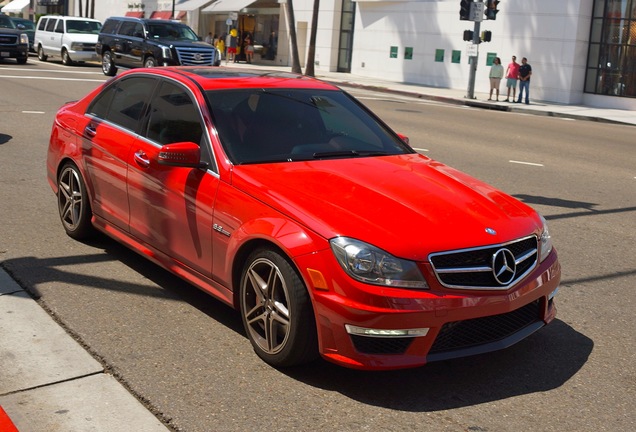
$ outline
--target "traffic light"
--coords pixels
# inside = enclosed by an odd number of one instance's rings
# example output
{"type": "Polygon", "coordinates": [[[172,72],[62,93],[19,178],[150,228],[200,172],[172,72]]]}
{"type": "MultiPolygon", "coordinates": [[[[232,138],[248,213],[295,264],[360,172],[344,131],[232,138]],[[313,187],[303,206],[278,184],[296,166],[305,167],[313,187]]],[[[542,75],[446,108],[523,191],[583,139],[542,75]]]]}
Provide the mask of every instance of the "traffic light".
{"type": "Polygon", "coordinates": [[[474,34],[472,30],[464,30],[463,35],[463,41],[471,41],[473,40],[473,36],[474,34]]]}
{"type": "Polygon", "coordinates": [[[484,42],[490,42],[491,40],[492,35],[491,31],[483,31],[481,34],[481,40],[484,42]]]}
{"type": "Polygon", "coordinates": [[[500,1],[498,0],[486,0],[486,2],[484,12],[486,19],[491,20],[496,20],[496,16],[498,12],[498,11],[497,7],[500,1]]]}
{"type": "Polygon", "coordinates": [[[470,20],[471,5],[473,2],[473,0],[461,0],[460,3],[460,20],[470,20]]]}

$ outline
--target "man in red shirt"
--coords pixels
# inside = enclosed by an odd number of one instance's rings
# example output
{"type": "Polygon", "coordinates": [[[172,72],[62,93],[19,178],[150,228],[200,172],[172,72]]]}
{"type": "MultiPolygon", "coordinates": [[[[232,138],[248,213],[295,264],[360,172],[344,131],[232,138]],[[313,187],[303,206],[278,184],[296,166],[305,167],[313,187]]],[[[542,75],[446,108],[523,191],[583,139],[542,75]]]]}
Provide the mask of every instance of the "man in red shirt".
{"type": "Polygon", "coordinates": [[[510,93],[512,88],[512,101],[515,101],[519,68],[520,66],[516,61],[516,56],[512,56],[512,61],[507,67],[506,71],[506,75],[507,97],[506,102],[510,102],[510,93]]]}

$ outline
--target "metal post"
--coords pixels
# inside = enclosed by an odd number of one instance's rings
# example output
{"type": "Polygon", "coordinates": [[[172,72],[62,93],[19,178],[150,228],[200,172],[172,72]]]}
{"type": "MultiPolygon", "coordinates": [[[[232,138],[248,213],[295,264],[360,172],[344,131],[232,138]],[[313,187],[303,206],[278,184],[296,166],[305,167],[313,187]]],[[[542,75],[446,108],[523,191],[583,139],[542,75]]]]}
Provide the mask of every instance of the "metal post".
{"type": "MultiPolygon", "coordinates": [[[[469,56],[470,66],[470,71],[469,80],[466,98],[471,99],[475,99],[474,95],[474,91],[476,75],[479,53],[477,49],[477,56],[469,56]]],[[[480,28],[481,20],[475,20],[474,23],[473,40],[472,42],[478,46],[480,42],[480,28]]],[[[477,0],[476,3],[483,3],[483,0],[477,0]]]]}

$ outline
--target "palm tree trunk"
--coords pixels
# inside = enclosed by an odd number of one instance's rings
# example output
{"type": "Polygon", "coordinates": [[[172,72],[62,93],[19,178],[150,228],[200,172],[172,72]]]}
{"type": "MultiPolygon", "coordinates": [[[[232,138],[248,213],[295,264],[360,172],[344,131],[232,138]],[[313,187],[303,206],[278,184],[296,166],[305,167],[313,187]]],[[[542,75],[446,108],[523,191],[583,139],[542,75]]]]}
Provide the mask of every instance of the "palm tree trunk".
{"type": "Polygon", "coordinates": [[[292,68],[292,72],[295,73],[301,74],[302,72],[299,60],[297,38],[295,26],[295,20],[292,0],[287,0],[286,12],[288,24],[291,46],[292,68]]]}
{"type": "Polygon", "coordinates": [[[313,77],[315,76],[314,70],[315,58],[315,48],[317,32],[318,17],[319,13],[319,8],[320,0],[314,0],[313,8],[311,29],[310,38],[307,56],[307,60],[305,70],[305,75],[313,77]]]}

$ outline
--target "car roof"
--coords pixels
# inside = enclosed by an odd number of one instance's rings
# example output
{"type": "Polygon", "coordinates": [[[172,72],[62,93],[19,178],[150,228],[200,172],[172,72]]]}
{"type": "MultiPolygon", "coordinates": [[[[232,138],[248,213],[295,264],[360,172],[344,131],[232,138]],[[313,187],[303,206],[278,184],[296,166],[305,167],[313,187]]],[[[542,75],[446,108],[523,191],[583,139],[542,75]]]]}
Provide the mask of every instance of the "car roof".
{"type": "Polygon", "coordinates": [[[151,74],[165,76],[180,79],[186,78],[197,83],[204,90],[235,89],[246,88],[282,88],[334,90],[340,90],[337,86],[314,78],[289,72],[259,70],[253,69],[248,70],[228,67],[177,66],[148,69],[133,69],[121,75],[140,74],[151,74]]]}

